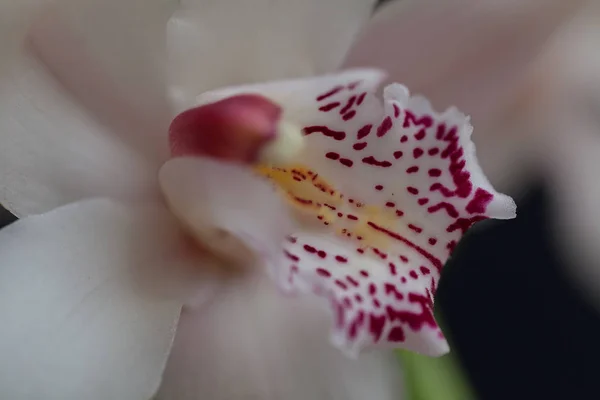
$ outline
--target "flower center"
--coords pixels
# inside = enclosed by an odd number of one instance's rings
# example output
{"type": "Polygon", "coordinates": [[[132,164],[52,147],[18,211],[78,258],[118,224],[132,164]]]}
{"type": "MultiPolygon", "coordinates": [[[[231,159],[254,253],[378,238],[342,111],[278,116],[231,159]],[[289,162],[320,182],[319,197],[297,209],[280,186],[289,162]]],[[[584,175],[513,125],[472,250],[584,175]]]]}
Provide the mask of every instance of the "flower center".
{"type": "Polygon", "coordinates": [[[281,167],[272,167],[262,166],[257,168],[257,172],[274,182],[282,191],[293,208],[303,216],[318,222],[329,231],[333,230],[342,238],[359,242],[359,247],[364,248],[370,247],[381,248],[386,248],[390,242],[389,237],[373,227],[374,223],[377,227],[393,228],[400,216],[395,214],[393,210],[389,211],[380,207],[366,205],[361,202],[346,197],[330,183],[323,178],[316,172],[300,164],[281,167]]]}

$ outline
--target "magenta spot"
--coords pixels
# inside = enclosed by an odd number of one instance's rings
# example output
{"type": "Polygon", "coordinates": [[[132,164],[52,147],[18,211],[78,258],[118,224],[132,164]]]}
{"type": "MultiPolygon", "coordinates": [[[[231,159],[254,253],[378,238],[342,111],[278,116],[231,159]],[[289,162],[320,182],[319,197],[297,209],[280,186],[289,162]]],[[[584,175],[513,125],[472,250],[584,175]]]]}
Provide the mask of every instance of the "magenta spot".
{"type": "Polygon", "coordinates": [[[382,185],[376,185],[375,188],[375,190],[380,191],[384,189],[384,186],[382,185]]]}
{"type": "Polygon", "coordinates": [[[367,124],[358,130],[357,135],[357,139],[360,140],[367,136],[371,131],[372,127],[372,124],[367,124]]]}
{"type": "Polygon", "coordinates": [[[379,308],[381,307],[381,305],[378,299],[374,299],[372,300],[374,307],[379,308]]]}
{"type": "Polygon", "coordinates": [[[380,167],[387,168],[392,166],[392,163],[388,161],[384,160],[385,161],[380,161],[376,159],[372,156],[362,158],[362,162],[366,164],[380,167]]]}
{"type": "Polygon", "coordinates": [[[361,295],[357,294],[353,297],[355,298],[356,302],[361,303],[362,303],[363,299],[361,295]]]}
{"type": "Polygon", "coordinates": [[[411,194],[413,195],[417,195],[419,194],[419,190],[417,188],[413,187],[407,187],[407,191],[411,194]]]}
{"type": "Polygon", "coordinates": [[[368,271],[364,270],[362,270],[358,273],[360,273],[360,275],[366,278],[370,277],[369,276],[369,275],[368,271]]]}
{"type": "Polygon", "coordinates": [[[437,239],[432,237],[433,238],[429,238],[428,243],[433,246],[434,245],[437,243],[437,239]]]}
{"type": "Polygon", "coordinates": [[[423,140],[425,138],[426,134],[426,133],[425,129],[420,129],[418,133],[414,135],[414,138],[419,141],[423,140]]]}
{"type": "Polygon", "coordinates": [[[357,100],[357,105],[361,105],[365,98],[367,93],[365,92],[364,92],[360,94],[357,100]]]}
{"type": "Polygon", "coordinates": [[[355,221],[359,220],[358,219],[358,217],[354,215],[348,214],[347,217],[347,219],[355,221]]]}
{"type": "Polygon", "coordinates": [[[404,214],[404,212],[400,210],[396,210],[396,212],[395,212],[397,217],[402,217],[404,214]]]}
{"type": "Polygon", "coordinates": [[[337,160],[341,157],[340,156],[338,153],[334,152],[329,152],[327,153],[326,153],[325,157],[332,160],[337,160]]]}
{"type": "Polygon", "coordinates": [[[428,149],[428,153],[430,156],[434,156],[439,153],[439,148],[435,147],[428,149]]]}
{"type": "Polygon", "coordinates": [[[359,142],[354,144],[353,147],[354,150],[358,151],[362,150],[367,147],[367,142],[359,142]]]}
{"type": "Polygon", "coordinates": [[[340,110],[340,115],[342,115],[349,111],[350,109],[354,104],[357,98],[357,96],[351,96],[348,100],[344,107],[340,110]]]}
{"type": "Polygon", "coordinates": [[[415,148],[413,151],[413,156],[416,160],[417,159],[423,155],[424,153],[423,149],[419,148],[415,148]]]}
{"type": "Polygon", "coordinates": [[[347,285],[343,282],[339,280],[335,280],[335,284],[340,288],[344,290],[346,290],[348,289],[347,285]]]}
{"type": "Polygon", "coordinates": [[[318,252],[317,250],[317,255],[321,258],[326,258],[327,254],[325,251],[319,250],[318,252]]]}
{"type": "Polygon", "coordinates": [[[406,283],[407,281],[408,280],[404,277],[401,277],[401,283],[406,283]]]}
{"type": "Polygon", "coordinates": [[[385,320],[386,322],[385,316],[377,316],[373,314],[369,314],[369,330],[373,337],[374,342],[378,342],[381,338],[385,325],[385,320]]]}
{"type": "Polygon", "coordinates": [[[412,224],[410,224],[409,223],[408,228],[417,233],[420,234],[423,230],[422,228],[412,224]]]}
{"type": "Polygon", "coordinates": [[[320,133],[328,137],[330,137],[336,140],[342,140],[346,138],[346,133],[342,131],[335,131],[325,126],[310,126],[303,129],[305,134],[305,135],[309,135],[313,133],[320,133]]]}
{"type": "Polygon", "coordinates": [[[480,188],[478,188],[475,193],[473,198],[466,207],[466,211],[472,214],[477,213],[481,214],[486,212],[487,207],[493,199],[493,195],[485,190],[480,188]]]}
{"type": "Polygon", "coordinates": [[[441,176],[442,172],[441,170],[436,168],[433,168],[428,171],[429,176],[433,177],[437,177],[441,176]]]}
{"type": "Polygon", "coordinates": [[[340,158],[339,162],[343,165],[347,167],[352,167],[353,163],[353,161],[349,159],[345,158],[340,158]]]}
{"type": "Polygon", "coordinates": [[[370,283],[368,289],[370,295],[372,295],[376,294],[377,290],[375,285],[374,283],[370,283]]]}
{"type": "Polygon", "coordinates": [[[431,127],[433,123],[433,119],[429,116],[426,115],[422,117],[417,119],[415,115],[411,112],[407,110],[405,112],[405,120],[403,126],[405,128],[409,127],[411,123],[414,125],[421,125],[427,127],[431,127]]]}
{"type": "Polygon", "coordinates": [[[343,115],[342,118],[345,121],[347,121],[351,119],[356,115],[356,111],[355,110],[351,110],[343,115]]]}
{"type": "Polygon", "coordinates": [[[293,261],[297,262],[301,259],[299,257],[287,251],[284,251],[284,255],[285,254],[287,258],[291,259],[293,261]]]}
{"type": "Polygon", "coordinates": [[[417,166],[412,166],[410,167],[406,170],[407,175],[408,174],[410,174],[415,173],[419,171],[419,167],[417,166]]]}
{"type": "Polygon", "coordinates": [[[376,133],[378,137],[382,137],[387,133],[389,132],[392,127],[392,121],[390,117],[389,116],[385,118],[381,124],[377,129],[377,133],[376,133]]]}
{"type": "Polygon", "coordinates": [[[398,327],[393,327],[389,333],[388,332],[387,340],[391,342],[404,342],[405,340],[405,335],[403,330],[402,327],[396,326],[398,327]]]}
{"type": "Polygon", "coordinates": [[[339,102],[333,102],[319,108],[320,111],[325,112],[331,111],[333,109],[341,105],[340,104],[339,102]]]}
{"type": "Polygon", "coordinates": [[[409,262],[409,260],[406,256],[402,255],[399,257],[402,262],[407,263],[409,262]]]}
{"type": "Polygon", "coordinates": [[[409,138],[405,135],[404,135],[400,138],[400,142],[403,143],[405,143],[408,139],[409,138]]]}
{"type": "Polygon", "coordinates": [[[397,300],[401,300],[404,298],[403,294],[399,292],[396,288],[394,284],[390,283],[384,283],[384,288],[386,295],[394,295],[394,296],[397,300]]]}
{"type": "Polygon", "coordinates": [[[316,271],[317,274],[322,277],[330,277],[332,276],[330,272],[328,270],[321,268],[317,268],[316,271]]]}
{"type": "Polygon", "coordinates": [[[403,156],[403,152],[401,151],[395,151],[393,154],[394,158],[397,159],[401,158],[403,156]]]}
{"type": "Polygon", "coordinates": [[[413,279],[418,279],[418,275],[416,271],[412,270],[409,272],[409,276],[413,279]]]}
{"type": "Polygon", "coordinates": [[[430,269],[424,266],[420,266],[420,270],[422,275],[429,275],[431,271],[430,270],[430,269]]]}
{"type": "Polygon", "coordinates": [[[390,274],[394,276],[398,273],[397,272],[395,264],[394,264],[390,262],[388,265],[389,266],[390,274]]]}
{"type": "Polygon", "coordinates": [[[317,252],[317,249],[309,245],[304,245],[303,247],[305,251],[309,253],[314,254],[317,252]]]}
{"type": "Polygon", "coordinates": [[[335,87],[329,91],[317,97],[316,100],[319,101],[325,100],[325,99],[334,95],[341,91],[344,88],[341,86],[337,86],[335,87]]]}
{"type": "Polygon", "coordinates": [[[359,282],[352,277],[348,275],[347,277],[346,275],[346,280],[352,285],[356,287],[360,287],[359,282]]]}
{"type": "Polygon", "coordinates": [[[422,206],[428,203],[429,201],[429,199],[427,198],[419,198],[421,199],[417,199],[419,200],[417,201],[420,206],[422,206]]]}
{"type": "Polygon", "coordinates": [[[356,89],[361,82],[362,81],[356,81],[351,83],[347,86],[349,90],[353,90],[356,89]]]}
{"type": "Polygon", "coordinates": [[[444,209],[450,217],[454,218],[458,218],[459,214],[455,207],[451,204],[446,202],[442,202],[428,208],[428,212],[430,213],[434,213],[442,209],[444,209]]]}
{"type": "Polygon", "coordinates": [[[385,205],[386,207],[391,208],[395,207],[395,203],[390,201],[386,202],[385,205]]]}
{"type": "Polygon", "coordinates": [[[393,104],[394,116],[396,118],[398,118],[400,114],[400,110],[399,106],[395,103],[393,104]]]}

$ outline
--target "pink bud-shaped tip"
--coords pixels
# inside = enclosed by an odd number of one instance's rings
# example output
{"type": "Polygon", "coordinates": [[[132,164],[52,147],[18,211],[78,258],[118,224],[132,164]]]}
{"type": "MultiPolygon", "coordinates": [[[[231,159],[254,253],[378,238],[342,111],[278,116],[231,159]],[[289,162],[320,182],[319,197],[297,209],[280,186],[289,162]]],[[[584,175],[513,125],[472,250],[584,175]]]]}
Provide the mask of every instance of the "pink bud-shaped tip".
{"type": "Polygon", "coordinates": [[[260,95],[250,94],[244,94],[227,98],[220,101],[187,110],[178,115],[172,122],[169,129],[169,139],[171,152],[174,157],[181,156],[205,156],[217,158],[222,160],[246,163],[253,163],[257,161],[261,149],[276,137],[278,124],[282,113],[281,107],[260,95]]]}

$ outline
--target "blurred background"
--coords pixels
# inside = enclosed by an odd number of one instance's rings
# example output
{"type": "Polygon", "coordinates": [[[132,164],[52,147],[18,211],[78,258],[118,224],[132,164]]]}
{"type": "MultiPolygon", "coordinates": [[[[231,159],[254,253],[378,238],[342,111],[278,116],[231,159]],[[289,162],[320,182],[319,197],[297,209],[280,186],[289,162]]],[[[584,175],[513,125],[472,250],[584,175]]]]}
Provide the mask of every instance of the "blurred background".
{"type": "MultiPolygon", "coordinates": [[[[510,194],[515,195],[518,206],[518,218],[510,221],[485,221],[470,231],[460,244],[446,268],[437,296],[437,307],[445,321],[447,334],[454,343],[454,352],[462,364],[477,397],[483,399],[557,399],[600,398],[596,376],[600,350],[600,320],[593,298],[595,285],[580,285],[570,271],[580,270],[583,263],[590,269],[596,269],[594,251],[580,250],[586,255],[578,258],[579,248],[565,251],[565,235],[572,236],[570,231],[559,228],[563,216],[556,212],[556,204],[565,204],[564,191],[552,173],[541,168],[530,174],[520,171],[516,176],[498,177],[501,189],[507,188],[510,194]],[[518,181],[518,185],[510,185],[513,178],[518,181]]],[[[11,214],[2,210],[0,214],[0,227],[15,221],[11,214]]],[[[600,131],[588,128],[589,139],[600,141],[600,131]]],[[[582,106],[596,118],[600,116],[600,108],[582,106]]],[[[488,152],[484,137],[478,148],[488,152]]],[[[514,161],[510,158],[501,158],[506,165],[514,161]]],[[[590,225],[594,225],[593,214],[584,214],[590,217],[590,225]]],[[[579,208],[577,203],[567,203],[569,207],[579,208]]],[[[591,240],[588,248],[599,247],[591,240]]],[[[600,51],[598,42],[594,41],[596,51],[600,51]]],[[[492,182],[497,177],[492,170],[492,182]]],[[[600,188],[600,182],[593,180],[596,186],[600,188]]],[[[595,204],[592,197],[588,204],[595,204]]],[[[389,0],[382,3],[403,0],[389,0]]]]}

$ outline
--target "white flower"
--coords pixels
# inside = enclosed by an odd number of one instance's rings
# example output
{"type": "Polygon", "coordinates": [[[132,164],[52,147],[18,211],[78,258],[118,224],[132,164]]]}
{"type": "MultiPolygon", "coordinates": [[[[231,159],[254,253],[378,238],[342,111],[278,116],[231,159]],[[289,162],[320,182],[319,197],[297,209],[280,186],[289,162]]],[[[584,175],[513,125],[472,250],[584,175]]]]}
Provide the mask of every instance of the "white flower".
{"type": "MultiPolygon", "coordinates": [[[[376,350],[351,360],[325,342],[329,305],[333,307],[333,343],[352,356],[364,348],[404,347],[433,355],[447,352],[447,345],[432,316],[433,295],[442,266],[456,241],[473,222],[490,217],[513,218],[513,200],[494,191],[476,163],[468,119],[454,108],[437,115],[423,98],[410,98],[402,85],[387,86],[382,104],[375,93],[384,76],[377,70],[358,69],[314,78],[272,81],[327,72],[337,68],[362,20],[368,17],[372,4],[361,0],[298,2],[190,2],[147,1],[85,0],[33,13],[39,3],[4,4],[0,36],[7,41],[6,62],[0,63],[0,126],[3,150],[0,162],[2,203],[22,217],[35,213],[0,232],[1,278],[0,395],[13,399],[149,399],[158,389],[182,306],[186,305],[158,398],[207,398],[399,398],[398,369],[391,354],[376,350]],[[284,157],[288,163],[256,167],[199,156],[193,142],[184,142],[184,156],[168,161],[167,130],[174,111],[196,114],[249,94],[264,96],[282,112],[266,119],[272,124],[303,128],[305,149],[284,157]],[[43,65],[21,47],[29,21],[34,23],[28,41],[43,65]],[[267,271],[288,294],[305,293],[300,298],[277,293],[264,277],[267,271]],[[220,87],[269,80],[266,84],[220,87]]],[[[171,144],[197,130],[207,119],[201,118],[188,128],[172,123],[171,144]]],[[[258,152],[273,161],[270,142],[258,152]]],[[[274,139],[287,138],[280,129],[274,139]]],[[[274,155],[282,155],[277,140],[274,155]]]]}

